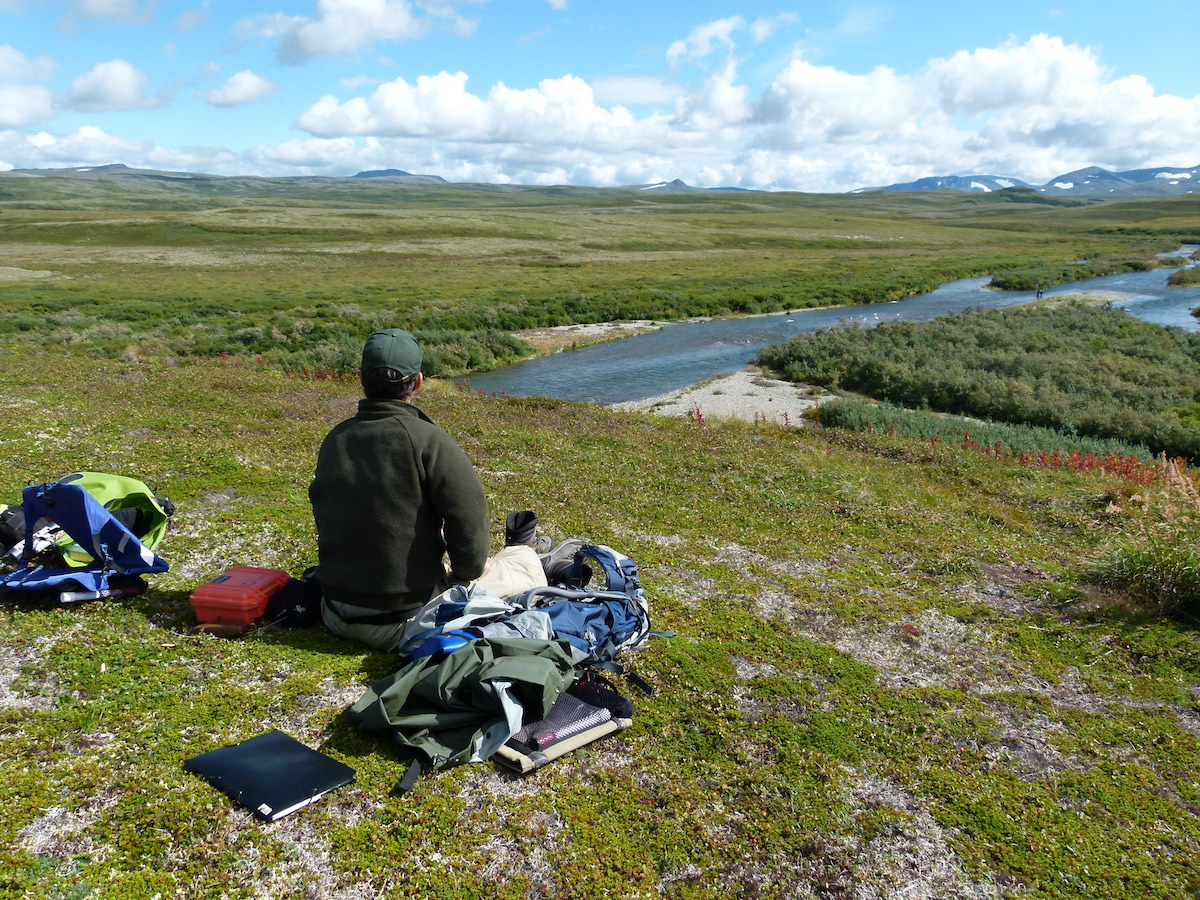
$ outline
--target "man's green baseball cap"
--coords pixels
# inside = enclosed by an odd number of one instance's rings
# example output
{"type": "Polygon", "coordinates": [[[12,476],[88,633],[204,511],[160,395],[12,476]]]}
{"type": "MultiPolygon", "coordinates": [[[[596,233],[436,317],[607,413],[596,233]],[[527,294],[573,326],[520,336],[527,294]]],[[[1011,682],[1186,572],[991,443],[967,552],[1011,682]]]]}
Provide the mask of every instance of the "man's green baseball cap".
{"type": "Polygon", "coordinates": [[[366,373],[375,369],[384,368],[395,370],[405,377],[409,377],[421,371],[423,356],[421,349],[409,331],[394,328],[378,331],[371,334],[363,348],[361,366],[361,371],[366,373]]]}

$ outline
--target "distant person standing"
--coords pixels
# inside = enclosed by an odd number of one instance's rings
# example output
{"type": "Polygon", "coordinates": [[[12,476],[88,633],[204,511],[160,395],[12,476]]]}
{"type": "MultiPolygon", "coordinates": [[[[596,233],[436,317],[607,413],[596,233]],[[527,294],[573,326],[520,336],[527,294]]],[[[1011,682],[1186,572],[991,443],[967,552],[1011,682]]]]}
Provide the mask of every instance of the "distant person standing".
{"type": "Polygon", "coordinates": [[[457,442],[411,402],[424,383],[422,350],[411,334],[398,328],[374,332],[364,346],[359,374],[364,394],[355,416],[337,425],[322,442],[309,492],[318,538],[318,578],[323,589],[322,618],[332,633],[384,650],[393,649],[406,623],[420,607],[454,583],[474,583],[502,598],[547,582],[533,545],[538,518],[530,511],[509,514],[504,549],[489,559],[489,517],[487,501],[475,469],[457,442]]]}

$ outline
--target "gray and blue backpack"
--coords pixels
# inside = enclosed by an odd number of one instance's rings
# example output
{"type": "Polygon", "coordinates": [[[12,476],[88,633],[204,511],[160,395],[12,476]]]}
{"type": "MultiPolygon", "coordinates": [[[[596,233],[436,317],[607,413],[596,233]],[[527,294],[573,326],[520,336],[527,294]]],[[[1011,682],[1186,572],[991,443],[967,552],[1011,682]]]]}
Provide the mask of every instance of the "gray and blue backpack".
{"type": "Polygon", "coordinates": [[[609,547],[576,539],[564,542],[541,559],[549,584],[504,599],[479,589],[454,586],[420,609],[404,630],[395,649],[400,658],[394,670],[373,685],[351,709],[351,719],[360,730],[391,729],[396,744],[411,761],[397,790],[409,790],[422,770],[492,757],[522,772],[530,772],[574,747],[629,726],[634,707],[601,673],[622,673],[649,695],[652,687],[614,662],[614,658],[645,643],[651,635],[648,606],[637,567],[631,559],[609,547]],[[546,691],[532,691],[533,682],[544,676],[546,691]]]}
{"type": "Polygon", "coordinates": [[[410,620],[395,650],[403,658],[449,653],[473,639],[522,637],[565,640],[570,644],[575,665],[609,664],[618,654],[641,647],[651,634],[648,605],[637,567],[633,560],[609,547],[573,539],[562,543],[541,558],[549,584],[503,599],[479,590],[455,586],[426,605],[410,620]],[[595,568],[604,574],[603,587],[592,583],[595,568]]]}
{"type": "Polygon", "coordinates": [[[577,665],[610,663],[620,653],[635,649],[644,644],[651,634],[648,605],[638,569],[633,560],[610,547],[575,539],[561,543],[542,559],[549,586],[533,588],[511,599],[515,604],[545,612],[550,618],[555,635],[570,642],[577,665]],[[593,586],[592,581],[597,567],[604,578],[603,587],[593,586]]]}

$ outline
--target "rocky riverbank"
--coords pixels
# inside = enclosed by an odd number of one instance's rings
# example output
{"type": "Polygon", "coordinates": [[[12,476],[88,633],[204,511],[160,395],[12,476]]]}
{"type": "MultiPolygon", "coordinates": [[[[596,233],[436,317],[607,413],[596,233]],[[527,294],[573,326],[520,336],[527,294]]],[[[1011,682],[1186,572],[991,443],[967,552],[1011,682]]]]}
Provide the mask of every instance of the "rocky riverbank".
{"type": "Polygon", "coordinates": [[[822,389],[767,377],[756,366],[737,372],[671,392],[642,400],[612,404],[613,409],[644,411],[663,416],[695,417],[698,413],[703,419],[736,419],[797,427],[808,422],[804,415],[832,396],[822,389]]]}

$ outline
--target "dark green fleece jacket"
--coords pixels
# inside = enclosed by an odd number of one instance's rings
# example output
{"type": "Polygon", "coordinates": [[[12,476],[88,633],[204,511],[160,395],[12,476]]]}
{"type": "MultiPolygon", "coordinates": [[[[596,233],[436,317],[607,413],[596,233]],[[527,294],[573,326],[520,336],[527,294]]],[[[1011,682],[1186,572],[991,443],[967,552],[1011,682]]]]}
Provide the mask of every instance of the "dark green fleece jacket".
{"type": "Polygon", "coordinates": [[[443,573],[442,554],[447,551],[454,576],[465,581],[481,575],[489,550],[488,506],[480,481],[468,457],[452,438],[413,404],[392,400],[360,400],[357,415],[335,426],[322,443],[309,493],[318,535],[319,577],[325,596],[331,600],[386,611],[414,608],[427,602],[443,573]]]}

